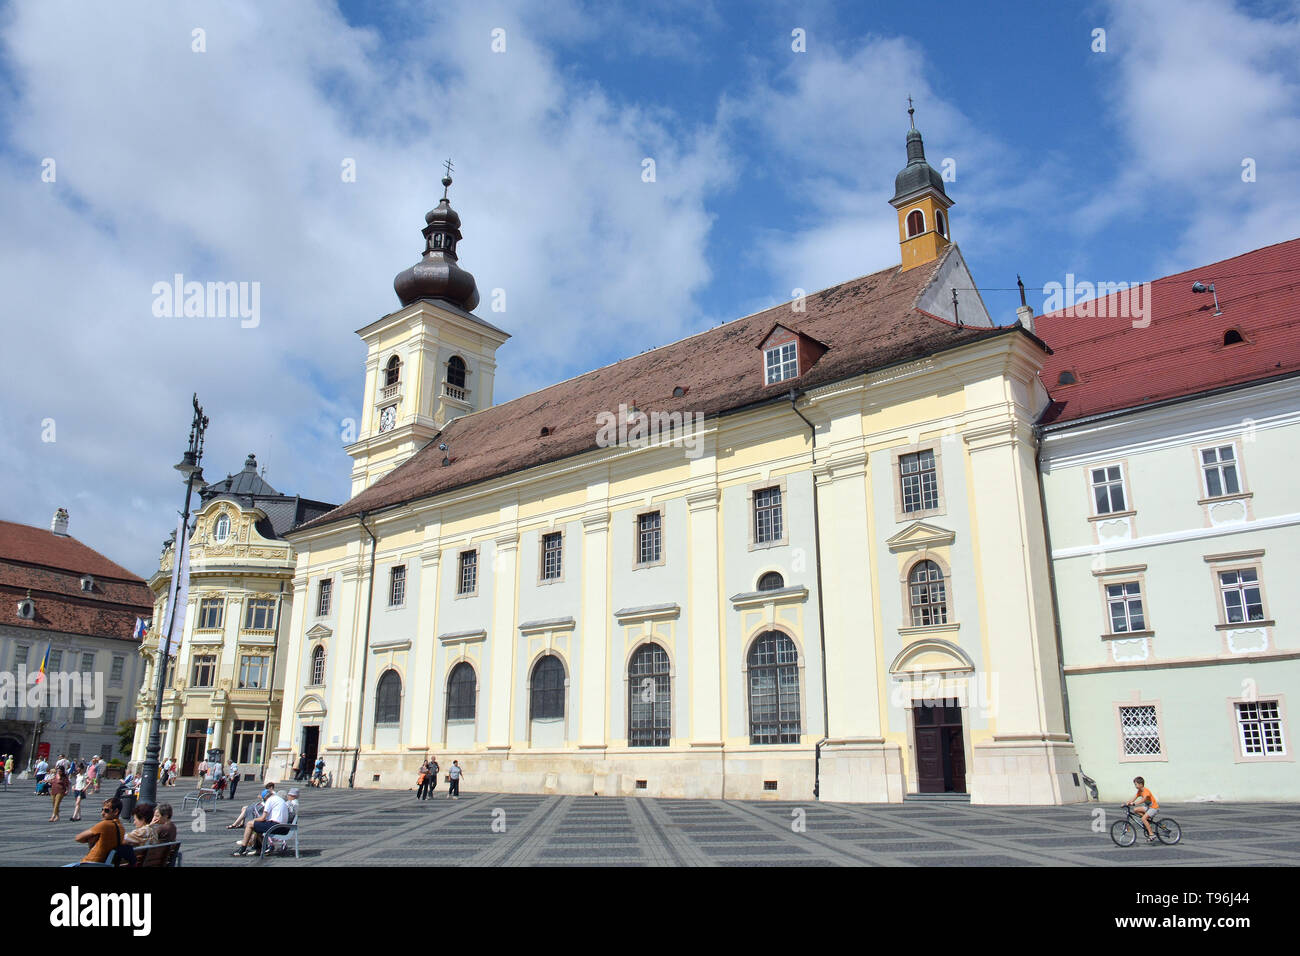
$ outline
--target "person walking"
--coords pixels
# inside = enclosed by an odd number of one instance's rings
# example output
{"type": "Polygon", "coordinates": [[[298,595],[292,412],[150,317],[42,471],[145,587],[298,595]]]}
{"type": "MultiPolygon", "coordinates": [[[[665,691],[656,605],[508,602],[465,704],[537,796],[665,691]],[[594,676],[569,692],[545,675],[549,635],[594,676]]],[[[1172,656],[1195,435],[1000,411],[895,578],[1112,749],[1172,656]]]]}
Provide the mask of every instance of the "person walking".
{"type": "Polygon", "coordinates": [[[53,804],[53,812],[48,822],[55,822],[59,820],[59,809],[63,799],[70,789],[70,782],[66,771],[60,764],[51,776],[50,788],[53,804]]]}
{"type": "Polygon", "coordinates": [[[429,757],[428,795],[432,796],[436,788],[439,779],[440,767],[434,755],[429,757]]]}
{"type": "Polygon", "coordinates": [[[417,785],[416,800],[427,800],[429,769],[429,764],[427,760],[420,765],[417,776],[417,785]]]}
{"type": "Polygon", "coordinates": [[[198,789],[204,789],[206,777],[210,771],[210,767],[205,757],[200,763],[197,769],[198,773],[198,789]]]}
{"type": "Polygon", "coordinates": [[[94,781],[94,792],[98,795],[103,779],[104,781],[107,769],[107,761],[100,755],[95,757],[96,769],[94,781]]]}
{"type": "Polygon", "coordinates": [[[240,770],[237,763],[232,758],[228,770],[228,774],[230,782],[229,799],[234,800],[236,795],[237,786],[241,778],[240,770]]]}
{"type": "Polygon", "coordinates": [[[14,754],[10,754],[5,758],[4,768],[6,787],[12,784],[12,773],[14,765],[14,754]]]}
{"type": "Polygon", "coordinates": [[[80,821],[82,800],[88,792],[90,777],[86,763],[80,763],[77,768],[73,791],[75,799],[73,814],[70,819],[74,821],[80,821]]]}
{"type": "Polygon", "coordinates": [[[460,782],[463,776],[463,772],[457,760],[453,760],[453,764],[448,773],[449,783],[449,798],[459,799],[459,792],[460,782]]]}

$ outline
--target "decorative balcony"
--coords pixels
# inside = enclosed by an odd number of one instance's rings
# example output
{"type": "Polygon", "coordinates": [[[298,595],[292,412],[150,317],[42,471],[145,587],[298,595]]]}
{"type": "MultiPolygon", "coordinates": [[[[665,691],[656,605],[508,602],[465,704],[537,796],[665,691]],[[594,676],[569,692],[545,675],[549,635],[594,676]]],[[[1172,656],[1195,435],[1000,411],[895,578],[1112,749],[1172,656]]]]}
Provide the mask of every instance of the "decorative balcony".
{"type": "Polygon", "coordinates": [[[454,400],[463,402],[467,401],[467,389],[453,385],[447,382],[443,382],[443,392],[445,396],[454,400]]]}
{"type": "Polygon", "coordinates": [[[398,397],[400,390],[400,382],[389,385],[383,385],[380,389],[380,400],[384,401],[398,397]]]}

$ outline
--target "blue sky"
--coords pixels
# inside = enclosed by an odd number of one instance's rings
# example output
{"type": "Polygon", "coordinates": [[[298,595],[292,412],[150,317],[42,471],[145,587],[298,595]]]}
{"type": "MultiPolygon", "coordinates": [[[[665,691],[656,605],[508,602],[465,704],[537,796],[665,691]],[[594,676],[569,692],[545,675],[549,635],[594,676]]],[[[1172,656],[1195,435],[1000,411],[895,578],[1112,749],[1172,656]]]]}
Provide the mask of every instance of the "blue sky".
{"type": "Polygon", "coordinates": [[[396,307],[391,278],[418,258],[423,213],[437,201],[443,158],[456,161],[452,201],[464,220],[461,259],[483,291],[506,290],[506,312],[479,311],[515,336],[499,353],[498,401],[779,302],[898,262],[892,179],[903,163],[909,93],[933,164],[954,161],[952,230],[996,319],[1013,318],[1017,272],[1032,290],[1048,282],[1145,280],[1296,236],[1300,209],[1300,7],[1295,3],[1165,0],[1113,3],[585,3],[578,0],[492,4],[139,0],[111,5],[46,0],[0,4],[0,195],[5,199],[0,251],[9,373],[0,380],[0,456],[5,462],[0,517],[43,526],[58,505],[70,508],[73,534],[141,574],[149,574],[180,499],[171,466],[183,448],[193,390],[212,416],[206,462],[210,479],[235,469],[254,450],[280,490],[341,502],[350,474],[339,425],[360,412],[364,351],[353,331],[396,307]],[[229,319],[161,318],[151,314],[152,286],[181,272],[190,280],[260,282],[262,319],[254,329],[229,319]],[[656,182],[641,181],[643,158],[656,160],[656,182]],[[806,53],[792,50],[793,30],[805,31],[806,53]],[[359,170],[355,183],[339,177],[346,160],[359,170]],[[505,52],[491,49],[495,29],[505,30],[505,52]],[[1095,29],[1105,30],[1105,52],[1093,52],[1095,29]],[[45,160],[56,162],[56,181],[42,180],[45,160]]]}

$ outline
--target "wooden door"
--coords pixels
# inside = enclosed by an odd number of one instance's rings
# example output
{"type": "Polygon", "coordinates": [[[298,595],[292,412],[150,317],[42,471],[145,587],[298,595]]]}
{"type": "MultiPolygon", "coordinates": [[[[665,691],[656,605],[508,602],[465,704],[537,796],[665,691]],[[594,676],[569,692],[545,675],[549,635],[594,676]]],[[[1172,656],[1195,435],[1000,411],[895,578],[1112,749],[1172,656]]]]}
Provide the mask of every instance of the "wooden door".
{"type": "Polygon", "coordinates": [[[963,728],[959,725],[944,728],[947,739],[950,772],[948,783],[949,792],[966,793],[963,728]]]}
{"type": "Polygon", "coordinates": [[[945,791],[944,764],[941,743],[942,728],[930,726],[916,726],[915,731],[917,762],[918,790],[922,793],[940,793],[945,791]]]}
{"type": "Polygon", "coordinates": [[[319,727],[313,726],[303,727],[303,741],[302,752],[308,755],[307,765],[309,774],[313,767],[317,758],[319,743],[319,727]]]}
{"type": "Polygon", "coordinates": [[[183,749],[181,772],[181,776],[193,776],[198,766],[202,759],[207,739],[207,720],[189,720],[187,724],[187,731],[183,749]]]}

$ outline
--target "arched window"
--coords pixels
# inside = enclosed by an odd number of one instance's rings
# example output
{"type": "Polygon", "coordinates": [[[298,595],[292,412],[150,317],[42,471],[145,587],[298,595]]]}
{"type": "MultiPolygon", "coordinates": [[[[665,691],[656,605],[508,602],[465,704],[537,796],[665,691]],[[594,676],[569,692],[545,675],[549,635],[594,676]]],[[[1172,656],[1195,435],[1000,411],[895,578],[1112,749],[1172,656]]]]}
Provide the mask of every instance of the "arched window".
{"type": "Polygon", "coordinates": [[[909,238],[918,235],[923,232],[925,228],[924,221],[924,216],[921,210],[917,209],[909,213],[906,220],[907,228],[907,234],[909,238]]]}
{"type": "Polygon", "coordinates": [[[466,363],[460,356],[454,355],[448,360],[447,371],[447,383],[452,386],[463,389],[466,383],[466,363]]]}
{"type": "Polygon", "coordinates": [[[476,675],[472,666],[467,662],[463,661],[454,667],[448,679],[446,717],[447,721],[460,720],[474,720],[476,712],[476,675]]]}
{"type": "Polygon", "coordinates": [[[642,646],[634,654],[629,664],[629,714],[628,737],[629,746],[668,746],[671,735],[671,697],[668,655],[660,645],[651,643],[642,646]]]}
{"type": "Polygon", "coordinates": [[[798,743],[800,738],[800,715],[798,653],[793,641],[786,635],[777,631],[766,631],[755,640],[748,655],[748,679],[751,744],[798,743]]]}
{"type": "Polygon", "coordinates": [[[230,519],[228,514],[223,513],[217,518],[214,528],[214,539],[218,542],[224,542],[230,537],[230,519]]]}
{"type": "Polygon", "coordinates": [[[530,719],[564,718],[564,668],[558,657],[550,654],[541,658],[535,666],[532,673],[530,699],[530,719]]]}
{"type": "Polygon", "coordinates": [[[385,369],[385,386],[392,386],[398,384],[400,377],[400,369],[401,363],[399,357],[395,355],[389,359],[385,369]]]}
{"type": "Polygon", "coordinates": [[[935,214],[936,228],[939,233],[946,238],[948,238],[948,229],[945,214],[940,210],[936,210],[935,214]]]}
{"type": "Polygon", "coordinates": [[[323,646],[317,646],[313,652],[311,666],[311,686],[320,686],[324,684],[325,678],[325,670],[326,654],[323,646]]]}
{"type": "Polygon", "coordinates": [[[396,724],[400,722],[401,702],[401,679],[395,670],[388,670],[379,679],[376,694],[376,724],[396,724]]]}
{"type": "Polygon", "coordinates": [[[928,560],[923,560],[914,565],[908,575],[909,602],[911,611],[911,625],[916,626],[926,626],[947,623],[946,596],[943,572],[935,562],[928,560]]]}
{"type": "Polygon", "coordinates": [[[779,572],[771,571],[762,575],[759,580],[757,586],[757,591],[765,591],[782,589],[785,585],[783,577],[779,572]]]}
{"type": "Polygon", "coordinates": [[[1224,345],[1238,344],[1245,341],[1242,335],[1237,329],[1230,329],[1225,332],[1223,340],[1224,345]]]}

